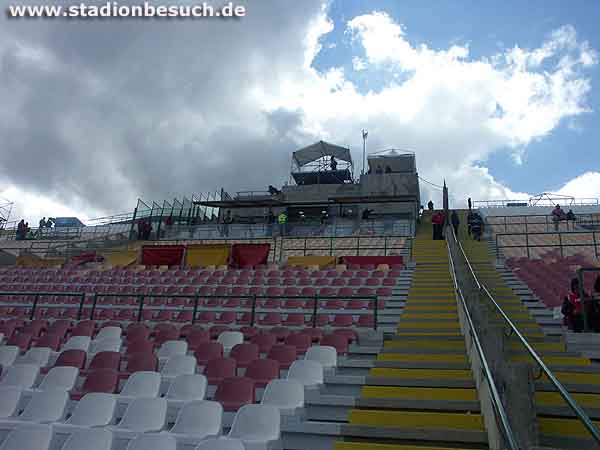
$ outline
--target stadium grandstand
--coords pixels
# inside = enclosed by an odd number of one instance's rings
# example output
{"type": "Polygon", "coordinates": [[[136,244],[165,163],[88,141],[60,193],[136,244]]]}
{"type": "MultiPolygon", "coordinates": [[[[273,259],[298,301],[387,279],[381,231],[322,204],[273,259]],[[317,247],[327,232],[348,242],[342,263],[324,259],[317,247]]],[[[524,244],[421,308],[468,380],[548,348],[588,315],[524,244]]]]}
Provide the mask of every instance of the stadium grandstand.
{"type": "Polygon", "coordinates": [[[395,149],[368,155],[365,171],[357,176],[349,149],[321,141],[293,152],[289,182],[284,186],[230,193],[224,189],[163,201],[139,201],[131,211],[82,223],[76,218],[55,218],[53,226],[30,230],[20,239],[14,222],[5,217],[0,240],[0,449],[44,450],[229,450],[301,450],[600,449],[600,340],[593,330],[594,281],[599,274],[600,203],[545,193],[525,201],[473,201],[473,210],[458,210],[457,235],[451,225],[448,187],[443,187],[444,239],[433,239],[432,211],[423,211],[415,154],[395,149]],[[580,279],[579,299],[584,299],[584,332],[574,334],[565,324],[560,309],[573,277],[580,279]],[[468,217],[478,213],[484,225],[481,241],[469,235],[468,217]],[[552,220],[555,204],[573,212],[575,218],[552,220]]]}

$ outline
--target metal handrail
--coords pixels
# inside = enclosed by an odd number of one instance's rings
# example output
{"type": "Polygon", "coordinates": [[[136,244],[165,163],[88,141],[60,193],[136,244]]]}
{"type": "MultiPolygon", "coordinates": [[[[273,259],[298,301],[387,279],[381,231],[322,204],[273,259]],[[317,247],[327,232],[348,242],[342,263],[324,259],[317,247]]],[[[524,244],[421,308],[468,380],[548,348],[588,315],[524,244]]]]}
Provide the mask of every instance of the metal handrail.
{"type": "MultiPolygon", "coordinates": [[[[457,282],[455,266],[448,242],[447,242],[450,265],[451,265],[451,273],[454,286],[462,305],[468,323],[470,336],[472,337],[489,388],[492,400],[492,405],[495,411],[497,420],[499,420],[502,431],[509,449],[514,450],[520,450],[506,412],[503,405],[490,368],[469,311],[463,294],[457,282]]],[[[456,237],[454,236],[455,242],[457,242],[456,237]]],[[[454,230],[452,230],[452,234],[454,235],[454,230]]]]}
{"type": "Polygon", "coordinates": [[[542,370],[561,395],[568,405],[590,433],[596,442],[600,443],[600,431],[581,407],[577,403],[548,367],[510,319],[499,304],[498,304],[484,284],[480,283],[460,242],[457,241],[459,247],[476,282],[479,287],[480,291],[483,291],[509,326],[512,332],[526,349],[535,362],[542,370]]]}

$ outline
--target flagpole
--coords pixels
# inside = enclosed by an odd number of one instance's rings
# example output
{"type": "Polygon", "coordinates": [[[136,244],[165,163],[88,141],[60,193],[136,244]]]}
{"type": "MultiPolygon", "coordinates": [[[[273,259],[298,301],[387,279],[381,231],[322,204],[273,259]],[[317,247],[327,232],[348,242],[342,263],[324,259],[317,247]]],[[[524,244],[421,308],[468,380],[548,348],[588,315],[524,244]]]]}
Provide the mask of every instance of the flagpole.
{"type": "Polygon", "coordinates": [[[361,175],[364,175],[365,173],[365,168],[366,148],[366,141],[368,134],[368,132],[367,131],[363,129],[362,131],[363,145],[363,158],[362,171],[361,175]]]}

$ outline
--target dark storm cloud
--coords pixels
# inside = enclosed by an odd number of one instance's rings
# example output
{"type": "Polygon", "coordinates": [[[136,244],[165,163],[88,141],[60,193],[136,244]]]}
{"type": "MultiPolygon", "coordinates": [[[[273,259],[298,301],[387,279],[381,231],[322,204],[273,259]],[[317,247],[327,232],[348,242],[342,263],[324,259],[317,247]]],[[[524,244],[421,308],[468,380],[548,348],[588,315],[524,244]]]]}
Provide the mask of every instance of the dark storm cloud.
{"type": "Polygon", "coordinates": [[[281,110],[270,112],[261,109],[250,93],[256,88],[266,92],[303,64],[305,35],[309,22],[320,10],[320,0],[302,1],[302,14],[296,9],[297,1],[247,1],[247,17],[236,20],[61,20],[0,20],[0,181],[34,192],[49,194],[65,204],[89,205],[89,210],[110,212],[130,209],[138,196],[157,200],[177,194],[182,195],[224,187],[230,191],[261,188],[287,178],[290,154],[305,136],[301,134],[302,117],[298,112],[281,110]]]}

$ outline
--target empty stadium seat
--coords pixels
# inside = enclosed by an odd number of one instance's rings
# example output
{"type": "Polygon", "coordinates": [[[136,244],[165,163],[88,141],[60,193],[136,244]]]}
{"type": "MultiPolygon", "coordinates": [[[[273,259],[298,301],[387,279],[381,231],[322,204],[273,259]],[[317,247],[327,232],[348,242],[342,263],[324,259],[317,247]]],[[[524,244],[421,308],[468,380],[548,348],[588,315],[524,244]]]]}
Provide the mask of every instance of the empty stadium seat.
{"type": "Polygon", "coordinates": [[[170,404],[176,404],[189,401],[198,400],[202,400],[205,398],[208,382],[206,376],[199,374],[189,374],[187,375],[180,375],[175,378],[171,384],[165,396],[169,403],[170,404]]]}
{"type": "Polygon", "coordinates": [[[71,397],[73,400],[77,400],[89,393],[103,393],[112,394],[117,391],[119,380],[119,374],[115,370],[109,369],[97,369],[88,373],[86,378],[83,384],[79,390],[71,392],[71,397]]]}
{"type": "Polygon", "coordinates": [[[62,352],[69,350],[80,350],[84,352],[87,352],[91,344],[91,340],[89,336],[74,335],[62,346],[62,352]]]}
{"type": "Polygon", "coordinates": [[[80,429],[71,434],[64,444],[61,450],[111,450],[112,446],[112,434],[110,431],[103,429],[80,429]]]}
{"type": "Polygon", "coordinates": [[[130,441],[126,450],[176,450],[176,441],[174,437],[166,434],[141,434],[130,441]]]}
{"type": "Polygon", "coordinates": [[[245,376],[254,380],[256,388],[264,388],[270,381],[279,377],[280,371],[280,365],[278,361],[270,359],[256,359],[249,364],[245,372],[245,376]]]}
{"type": "Polygon", "coordinates": [[[163,362],[176,355],[185,355],[188,349],[188,343],[184,340],[171,340],[163,343],[160,347],[158,351],[158,355],[159,361],[163,362]]]}
{"type": "Polygon", "coordinates": [[[0,447],[0,450],[47,450],[49,449],[53,434],[51,426],[39,424],[22,424],[10,432],[0,447]]]}
{"type": "Polygon", "coordinates": [[[63,418],[69,397],[66,391],[58,389],[39,391],[34,392],[29,402],[21,414],[16,418],[21,421],[40,423],[50,423],[59,421],[63,418]]]}
{"type": "Polygon", "coordinates": [[[44,377],[37,390],[61,389],[62,390],[69,391],[74,388],[79,372],[78,368],[70,366],[56,366],[51,369],[44,377]]]}
{"type": "Polygon", "coordinates": [[[235,417],[231,429],[228,436],[242,440],[246,450],[268,450],[271,444],[280,439],[280,411],[275,407],[264,403],[259,405],[245,405],[240,408],[235,417]]]}
{"type": "Polygon", "coordinates": [[[21,397],[21,389],[17,387],[11,386],[4,387],[0,387],[0,419],[6,419],[13,416],[17,412],[17,408],[19,404],[21,397]]]}
{"type": "Polygon", "coordinates": [[[133,353],[128,357],[126,366],[125,370],[120,373],[120,378],[128,378],[132,373],[144,371],[151,372],[158,370],[158,359],[156,355],[152,352],[141,352],[139,353],[133,353]]]}
{"type": "Polygon", "coordinates": [[[232,349],[229,356],[235,360],[238,368],[246,368],[253,361],[259,358],[259,346],[254,343],[241,343],[235,345],[232,349]]]}
{"type": "Polygon", "coordinates": [[[85,395],[77,402],[71,414],[64,424],[58,425],[54,425],[60,428],[67,429],[70,427],[88,427],[107,426],[112,422],[115,410],[117,399],[115,395],[104,393],[96,393],[92,392],[85,395]]]}
{"type": "Polygon", "coordinates": [[[0,386],[14,386],[26,389],[31,388],[36,381],[40,370],[39,366],[32,364],[16,364],[2,371],[2,377],[0,380],[0,386]]]}
{"type": "Polygon", "coordinates": [[[236,376],[237,363],[235,359],[231,358],[220,358],[209,360],[204,371],[204,373],[208,379],[208,383],[212,385],[218,385],[223,379],[236,376]]]}
{"type": "Polygon", "coordinates": [[[121,339],[122,331],[120,327],[114,326],[106,326],[101,328],[96,336],[95,340],[108,339],[121,339]]]}
{"type": "Polygon", "coordinates": [[[304,406],[304,386],[299,382],[295,380],[276,379],[269,382],[263,394],[261,404],[269,405],[278,408],[282,414],[294,414],[297,408],[300,408],[304,406]]]}
{"type": "Polygon", "coordinates": [[[160,388],[161,378],[159,373],[148,371],[140,371],[132,374],[128,379],[120,393],[119,400],[146,397],[157,397],[160,388]]]}
{"type": "Polygon", "coordinates": [[[224,411],[229,412],[236,412],[242,405],[254,403],[255,399],[254,382],[252,379],[245,377],[230,377],[222,380],[219,384],[215,393],[214,399],[223,405],[224,411]]]}
{"type": "Polygon", "coordinates": [[[296,360],[297,356],[297,351],[295,347],[290,345],[281,344],[277,344],[271,348],[268,354],[268,359],[272,359],[278,361],[281,369],[288,369],[292,363],[296,360]]]}
{"type": "Polygon", "coordinates": [[[197,446],[195,450],[245,450],[244,443],[240,440],[236,439],[224,438],[210,438],[203,441],[197,446]]]}
{"type": "Polygon", "coordinates": [[[119,424],[110,428],[116,431],[131,431],[139,433],[154,432],[162,430],[165,423],[167,408],[167,401],[163,398],[136,398],[127,408],[124,415],[119,424]]]}
{"type": "Polygon", "coordinates": [[[187,402],[180,411],[174,424],[169,433],[171,436],[175,437],[178,442],[185,444],[195,444],[208,437],[221,435],[222,429],[222,424],[223,408],[220,403],[214,401],[200,400],[187,402]]]}
{"type": "Polygon", "coordinates": [[[268,353],[272,346],[276,344],[277,338],[275,334],[269,333],[260,333],[250,339],[251,343],[258,345],[260,353],[268,353]]]}
{"type": "Polygon", "coordinates": [[[305,359],[319,362],[323,367],[324,369],[333,368],[337,366],[337,352],[335,348],[331,346],[321,345],[323,346],[313,346],[309,348],[305,356],[305,359]]]}
{"type": "Polygon", "coordinates": [[[20,351],[19,347],[14,345],[2,345],[0,348],[0,368],[4,368],[13,365],[20,351]]]}
{"type": "Polygon", "coordinates": [[[306,387],[319,385],[323,383],[323,366],[318,361],[308,360],[296,360],[290,367],[287,376],[288,379],[295,380],[301,383],[306,387]]]}
{"type": "Polygon", "coordinates": [[[194,374],[196,369],[196,360],[194,356],[182,354],[176,355],[170,357],[160,371],[161,376],[168,379],[170,381],[179,375],[194,374]]]}

